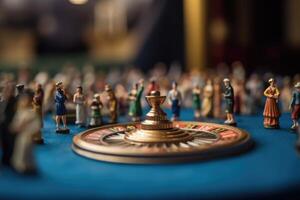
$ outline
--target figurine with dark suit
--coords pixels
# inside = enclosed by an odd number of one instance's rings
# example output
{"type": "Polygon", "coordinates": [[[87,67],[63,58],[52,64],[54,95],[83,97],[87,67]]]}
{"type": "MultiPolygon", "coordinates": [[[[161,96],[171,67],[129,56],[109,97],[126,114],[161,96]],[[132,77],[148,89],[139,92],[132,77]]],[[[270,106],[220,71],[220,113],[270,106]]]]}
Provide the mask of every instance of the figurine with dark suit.
{"type": "Polygon", "coordinates": [[[295,87],[295,91],[293,93],[291,102],[290,107],[291,111],[292,109],[291,117],[293,121],[293,125],[291,127],[292,130],[296,130],[299,125],[298,120],[299,120],[300,112],[300,82],[299,82],[293,87],[295,87]]]}
{"type": "Polygon", "coordinates": [[[10,166],[11,162],[11,159],[13,151],[15,138],[15,135],[10,128],[9,128],[15,115],[17,104],[17,97],[14,96],[15,87],[13,83],[9,82],[5,84],[3,91],[3,100],[1,103],[1,108],[2,112],[1,113],[0,130],[2,154],[2,164],[5,165],[10,166]]]}
{"type": "Polygon", "coordinates": [[[234,118],[234,92],[233,87],[232,87],[229,79],[227,78],[226,77],[223,81],[225,86],[225,89],[223,94],[225,102],[226,107],[225,108],[226,115],[227,119],[226,120],[224,123],[228,125],[236,125],[236,122],[234,118]]]}

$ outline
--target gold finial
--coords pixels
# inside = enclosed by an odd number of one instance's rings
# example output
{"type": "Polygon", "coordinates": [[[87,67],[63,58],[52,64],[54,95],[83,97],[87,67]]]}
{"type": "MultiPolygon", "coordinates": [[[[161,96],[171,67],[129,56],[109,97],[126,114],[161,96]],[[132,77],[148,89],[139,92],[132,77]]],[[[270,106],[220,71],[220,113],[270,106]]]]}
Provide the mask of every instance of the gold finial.
{"type": "Polygon", "coordinates": [[[189,133],[174,127],[172,122],[168,120],[166,113],[162,110],[160,106],[165,102],[166,96],[161,96],[159,91],[152,91],[150,96],[146,96],[147,102],[151,108],[149,112],[147,113],[146,118],[141,124],[140,128],[126,133],[125,138],[127,141],[135,143],[152,143],[173,142],[178,142],[190,140],[193,137],[189,133]]]}

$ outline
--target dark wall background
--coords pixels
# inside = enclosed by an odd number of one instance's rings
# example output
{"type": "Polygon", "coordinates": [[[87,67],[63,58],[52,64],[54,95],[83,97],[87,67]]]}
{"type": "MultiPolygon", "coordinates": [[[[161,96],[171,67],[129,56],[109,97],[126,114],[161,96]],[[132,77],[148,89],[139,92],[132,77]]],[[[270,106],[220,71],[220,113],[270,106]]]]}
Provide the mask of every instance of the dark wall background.
{"type": "MultiPolygon", "coordinates": [[[[284,74],[293,74],[300,71],[298,66],[300,55],[300,47],[290,46],[286,43],[285,33],[286,17],[286,5],[288,1],[282,0],[207,0],[207,21],[206,26],[207,34],[207,61],[206,66],[210,68],[214,68],[221,62],[225,62],[230,65],[234,61],[239,60],[243,62],[248,72],[259,71],[263,72],[268,71],[284,74]],[[223,20],[228,31],[228,35],[222,44],[215,44],[210,37],[210,25],[217,19],[223,20]],[[241,40],[241,32],[246,33],[243,40],[241,40]]],[[[30,29],[34,31],[37,38],[37,57],[54,54],[58,54],[61,56],[72,53],[88,55],[89,47],[83,37],[83,33],[89,24],[93,24],[93,11],[96,0],[91,0],[85,5],[79,7],[74,5],[70,5],[67,1],[55,0],[48,1],[28,0],[31,6],[24,5],[21,10],[6,10],[0,0],[0,10],[4,10],[0,22],[0,28],[7,27],[17,29],[30,29]],[[57,30],[55,33],[46,35],[40,33],[39,26],[41,19],[45,14],[54,17],[57,22],[56,26],[57,30]]],[[[153,0],[150,7],[145,9],[150,13],[150,20],[140,20],[145,10],[141,9],[138,16],[131,22],[142,21],[142,28],[151,30],[141,37],[144,38],[136,57],[131,63],[145,70],[149,69],[158,62],[164,62],[168,66],[174,61],[178,61],[184,68],[185,64],[184,25],[183,0],[153,0]]],[[[129,23],[129,27],[134,26],[136,23],[129,23]]],[[[48,25],[46,20],[45,27],[48,25]]]]}
{"type": "Polygon", "coordinates": [[[184,41],[183,18],[183,0],[156,0],[157,7],[156,11],[159,16],[155,22],[155,25],[142,46],[141,50],[138,55],[135,61],[134,60],[135,65],[140,67],[144,70],[150,69],[155,63],[160,62],[165,62],[168,66],[174,61],[178,61],[182,66],[184,63],[184,41]]]}
{"type": "Polygon", "coordinates": [[[208,24],[219,17],[224,20],[228,29],[228,36],[225,42],[220,45],[213,45],[212,41],[208,41],[208,46],[209,66],[214,66],[223,61],[229,64],[236,60],[241,60],[245,65],[248,72],[262,72],[269,71],[281,74],[292,74],[300,72],[299,68],[297,67],[300,56],[300,47],[291,47],[286,42],[285,24],[287,19],[286,16],[286,7],[287,1],[281,0],[268,1],[252,0],[232,0],[228,1],[224,0],[211,0],[208,5],[209,15],[207,20],[208,24]],[[240,37],[241,29],[245,28],[246,26],[246,43],[240,41],[240,37]],[[241,18],[246,18],[243,25],[240,22],[241,18]],[[216,52],[222,52],[222,55],[214,55],[216,52]]]}

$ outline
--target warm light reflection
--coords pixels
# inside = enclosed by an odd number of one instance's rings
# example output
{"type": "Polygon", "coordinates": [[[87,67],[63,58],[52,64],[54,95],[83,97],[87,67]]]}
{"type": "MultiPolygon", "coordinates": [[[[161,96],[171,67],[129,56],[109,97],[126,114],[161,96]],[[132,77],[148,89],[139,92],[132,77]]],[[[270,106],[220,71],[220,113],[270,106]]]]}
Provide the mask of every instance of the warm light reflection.
{"type": "Polygon", "coordinates": [[[77,5],[82,5],[87,3],[89,1],[87,0],[69,0],[70,3],[77,5]]]}
{"type": "Polygon", "coordinates": [[[205,36],[205,31],[206,1],[204,0],[184,0],[184,12],[185,34],[186,56],[186,62],[189,69],[195,68],[199,69],[203,69],[206,63],[205,58],[205,41],[206,43],[205,36]]]}

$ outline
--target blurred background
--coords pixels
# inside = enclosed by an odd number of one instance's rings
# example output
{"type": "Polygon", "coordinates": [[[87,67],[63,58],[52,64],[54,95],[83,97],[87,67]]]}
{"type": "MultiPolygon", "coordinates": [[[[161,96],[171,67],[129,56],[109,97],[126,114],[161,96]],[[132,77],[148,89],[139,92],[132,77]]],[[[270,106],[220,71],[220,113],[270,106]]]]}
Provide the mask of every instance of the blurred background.
{"type": "Polygon", "coordinates": [[[242,62],[247,73],[268,71],[285,75],[291,75],[299,71],[298,62],[300,55],[300,0],[275,0],[269,1],[249,0],[110,0],[0,0],[0,71],[25,67],[37,71],[45,69],[50,72],[54,72],[67,63],[71,63],[80,68],[87,63],[92,64],[99,70],[131,66],[147,71],[160,62],[165,64],[168,69],[174,63],[184,70],[206,70],[224,66],[238,60],[242,62]]]}

